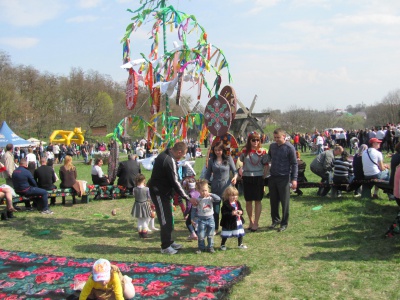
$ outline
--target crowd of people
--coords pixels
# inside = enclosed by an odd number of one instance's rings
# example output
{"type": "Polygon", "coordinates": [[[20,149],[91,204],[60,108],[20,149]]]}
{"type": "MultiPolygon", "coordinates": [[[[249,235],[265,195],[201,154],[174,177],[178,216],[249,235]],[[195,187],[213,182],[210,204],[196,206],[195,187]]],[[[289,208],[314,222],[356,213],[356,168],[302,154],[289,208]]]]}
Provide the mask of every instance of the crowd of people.
{"type": "MultiPolygon", "coordinates": [[[[219,250],[226,251],[228,238],[236,238],[238,249],[246,249],[244,234],[258,232],[266,185],[269,192],[270,216],[271,224],[267,229],[279,232],[286,231],[289,225],[291,191],[301,194],[297,183],[307,181],[305,177],[306,165],[299,154],[312,148],[316,156],[310,164],[310,171],[320,177],[322,183],[348,184],[364,179],[382,179],[395,185],[395,170],[400,163],[400,128],[389,124],[381,128],[346,132],[315,132],[311,135],[298,133],[290,135],[280,128],[274,129],[272,142],[266,150],[260,144],[268,138],[256,132],[249,132],[236,164],[221,141],[213,144],[201,175],[197,176],[189,164],[178,164],[182,159],[189,160],[197,157],[198,142],[194,141],[177,141],[173,146],[158,154],[154,161],[153,169],[148,183],[141,171],[139,160],[152,154],[151,149],[144,140],[124,144],[123,148],[128,154],[128,160],[120,162],[118,166],[118,185],[124,186],[135,198],[131,214],[137,221],[137,229],[140,238],[146,238],[148,232],[160,230],[161,254],[176,254],[184,246],[175,242],[173,236],[174,226],[173,199],[179,200],[190,238],[197,241],[196,253],[215,253],[215,235],[221,235],[219,250]],[[390,166],[384,163],[382,151],[393,152],[390,166]],[[239,200],[239,180],[243,186],[244,206],[239,200]],[[153,221],[157,217],[160,228],[156,228],[153,221]],[[352,158],[346,149],[352,149],[355,154],[352,158]]],[[[79,149],[60,156],[63,146],[50,145],[44,150],[29,148],[26,153],[8,144],[2,159],[7,184],[14,189],[17,194],[25,196],[39,196],[35,204],[42,214],[53,214],[49,206],[56,204],[53,198],[48,205],[48,190],[56,188],[55,183],[60,180],[60,188],[75,188],[78,175],[72,157],[79,152],[86,162],[94,151],[104,149],[105,145],[84,143],[79,149]],[[56,161],[63,163],[58,176],[54,173],[53,165],[56,161]]],[[[111,282],[118,283],[115,293],[121,295],[125,292],[135,293],[129,285],[126,291],[125,280],[120,271],[105,260],[99,260],[93,267],[93,273],[83,289],[83,298],[103,291],[111,282]],[[104,265],[100,273],[99,264],[104,265]]],[[[95,159],[91,172],[93,184],[101,185],[113,184],[102,170],[103,159],[95,159]]],[[[7,208],[11,213],[17,210],[12,204],[11,190],[7,187],[0,189],[0,196],[7,199],[7,208]]],[[[317,190],[317,195],[324,197],[329,193],[330,185],[326,184],[317,190]]],[[[360,196],[361,183],[355,188],[354,197],[360,196]]],[[[379,192],[375,189],[372,197],[377,198],[379,192]]],[[[31,209],[27,202],[26,209],[31,209]]]]}
{"type": "Polygon", "coordinates": [[[292,139],[295,149],[301,152],[313,151],[317,154],[323,153],[324,149],[331,148],[336,145],[340,145],[344,148],[349,148],[349,154],[356,153],[361,144],[368,144],[371,138],[376,138],[381,141],[380,151],[387,151],[385,152],[394,154],[395,152],[394,146],[400,141],[400,124],[387,123],[385,125],[357,130],[331,129],[327,129],[323,131],[318,131],[317,129],[312,133],[292,133],[290,138],[292,139]]]}
{"type": "MultiPolygon", "coordinates": [[[[148,197],[140,196],[152,204],[146,208],[147,213],[131,211],[136,217],[147,218],[156,213],[161,225],[161,247],[163,253],[176,253],[178,247],[171,238],[173,218],[170,212],[170,199],[178,197],[181,203],[186,202],[186,206],[180,204],[184,213],[191,238],[202,239],[220,233],[221,219],[221,207],[228,198],[224,198],[224,191],[229,187],[238,187],[239,177],[243,190],[249,232],[257,232],[266,187],[268,185],[271,211],[271,222],[270,229],[277,229],[281,232],[288,228],[290,192],[302,193],[296,184],[307,180],[305,176],[306,164],[300,158],[300,153],[307,151],[309,140],[318,145],[315,158],[310,165],[310,170],[321,178],[323,183],[349,184],[355,180],[378,178],[393,183],[394,172],[389,172],[390,166],[383,163],[382,147],[391,152],[391,144],[398,141],[396,132],[399,128],[390,124],[380,128],[372,128],[367,131],[355,131],[343,132],[321,132],[315,131],[313,135],[305,134],[297,134],[289,135],[281,129],[276,129],[268,151],[260,146],[263,138],[258,132],[250,132],[236,164],[228,154],[223,142],[214,143],[201,176],[197,179],[205,179],[210,185],[210,192],[204,190],[204,187],[196,187],[196,180],[194,172],[179,171],[177,164],[183,157],[188,160],[197,157],[196,152],[199,145],[195,140],[178,142],[171,148],[159,154],[154,162],[152,174],[148,184],[148,197]],[[207,224],[212,223],[214,227],[198,231],[205,213],[207,224]],[[212,199],[199,207],[200,198],[212,199]],[[347,149],[354,149],[355,153],[352,161],[347,149]],[[192,197],[193,191],[197,191],[196,197],[192,197]],[[281,206],[282,215],[278,212],[281,206]],[[208,220],[211,214],[213,221],[208,220]],[[368,144],[358,144],[364,141],[368,144]],[[393,131],[393,135],[386,132],[393,131]],[[206,214],[203,207],[207,208],[206,214]]],[[[42,213],[52,214],[47,204],[47,195],[44,191],[56,188],[55,183],[60,180],[59,188],[75,188],[78,175],[72,160],[73,155],[81,155],[86,160],[90,158],[92,153],[108,146],[103,143],[85,143],[79,147],[72,145],[63,150],[64,145],[54,145],[50,144],[46,147],[28,148],[26,152],[10,144],[2,156],[6,176],[6,184],[14,189],[18,195],[41,195],[41,202],[37,204],[42,213]],[[58,175],[54,172],[53,165],[56,161],[63,163],[58,175]]],[[[125,186],[131,194],[137,185],[136,178],[141,172],[139,160],[149,155],[146,139],[124,144],[123,148],[129,154],[128,160],[120,163],[118,167],[118,185],[125,186]]],[[[102,169],[103,160],[97,157],[94,161],[91,172],[93,184],[103,186],[112,184],[102,169]]],[[[145,232],[150,231],[149,222],[142,222],[138,229],[140,236],[145,236],[145,232]]],[[[329,193],[330,185],[326,184],[318,190],[317,195],[324,197],[329,193]]],[[[200,252],[214,247],[211,241],[211,246],[205,249],[203,244],[199,245],[200,252]]],[[[7,188],[0,195],[9,199],[7,188]]],[[[360,196],[360,187],[356,188],[354,196],[360,196]]],[[[392,148],[397,153],[400,147],[397,143],[392,148]]],[[[51,198],[49,206],[55,205],[55,198],[51,198]]],[[[16,208],[8,204],[7,208],[12,212],[16,208]]],[[[375,188],[372,198],[376,198],[378,192],[375,188]]],[[[241,204],[236,204],[236,209],[241,211],[241,204]]],[[[398,165],[393,161],[392,170],[398,165]]],[[[183,169],[190,166],[184,164],[183,169]]]]}

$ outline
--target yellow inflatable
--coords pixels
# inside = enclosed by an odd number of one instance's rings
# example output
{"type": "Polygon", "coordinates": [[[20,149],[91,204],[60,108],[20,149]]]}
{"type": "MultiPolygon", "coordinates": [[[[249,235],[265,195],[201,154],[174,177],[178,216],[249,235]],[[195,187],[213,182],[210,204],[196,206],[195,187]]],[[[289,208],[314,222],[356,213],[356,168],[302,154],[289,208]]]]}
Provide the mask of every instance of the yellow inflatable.
{"type": "Polygon", "coordinates": [[[61,130],[54,130],[49,139],[51,144],[52,143],[69,145],[73,142],[74,142],[79,145],[83,144],[84,140],[83,132],[82,131],[80,127],[76,127],[73,131],[61,130]]]}

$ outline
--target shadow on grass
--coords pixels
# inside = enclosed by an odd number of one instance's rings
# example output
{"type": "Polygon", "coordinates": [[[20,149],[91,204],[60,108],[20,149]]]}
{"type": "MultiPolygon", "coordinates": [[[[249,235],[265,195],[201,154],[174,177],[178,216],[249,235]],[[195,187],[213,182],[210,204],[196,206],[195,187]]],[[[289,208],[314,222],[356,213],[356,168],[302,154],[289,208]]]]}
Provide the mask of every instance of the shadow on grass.
{"type": "MultiPolygon", "coordinates": [[[[317,233],[313,236],[309,236],[305,238],[318,241],[310,243],[305,243],[304,246],[316,249],[325,249],[320,251],[316,251],[303,259],[307,260],[344,261],[358,261],[385,260],[391,259],[398,254],[400,247],[398,245],[398,237],[390,238],[386,238],[385,234],[396,216],[399,209],[396,203],[389,202],[385,200],[370,200],[349,198],[329,199],[315,197],[315,198],[301,200],[303,204],[311,206],[324,205],[334,207],[328,211],[331,216],[335,214],[346,223],[342,225],[334,226],[329,230],[329,234],[321,235],[317,233]]],[[[327,223],[332,223],[330,219],[327,223]]]]}
{"type": "Polygon", "coordinates": [[[110,253],[119,254],[125,254],[123,255],[130,254],[134,255],[143,254],[151,254],[160,253],[160,248],[158,247],[151,246],[152,241],[145,239],[144,238],[143,243],[148,244],[143,248],[132,246],[126,246],[110,245],[98,244],[86,245],[88,244],[77,245],[73,247],[77,253],[87,253],[92,255],[94,253],[101,255],[109,255],[110,253]]]}

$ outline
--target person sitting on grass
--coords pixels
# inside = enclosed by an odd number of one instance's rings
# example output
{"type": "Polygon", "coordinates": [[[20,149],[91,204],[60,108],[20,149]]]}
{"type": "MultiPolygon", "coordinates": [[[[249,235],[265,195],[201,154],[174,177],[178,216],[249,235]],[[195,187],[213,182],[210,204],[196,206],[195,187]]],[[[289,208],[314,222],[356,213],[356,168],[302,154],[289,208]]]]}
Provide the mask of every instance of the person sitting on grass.
{"type": "Polygon", "coordinates": [[[89,277],[82,290],[80,295],[79,300],[100,299],[113,299],[117,300],[130,299],[135,296],[135,289],[132,283],[132,279],[125,275],[123,276],[118,266],[111,264],[107,259],[99,259],[93,264],[92,273],[89,277]]]}

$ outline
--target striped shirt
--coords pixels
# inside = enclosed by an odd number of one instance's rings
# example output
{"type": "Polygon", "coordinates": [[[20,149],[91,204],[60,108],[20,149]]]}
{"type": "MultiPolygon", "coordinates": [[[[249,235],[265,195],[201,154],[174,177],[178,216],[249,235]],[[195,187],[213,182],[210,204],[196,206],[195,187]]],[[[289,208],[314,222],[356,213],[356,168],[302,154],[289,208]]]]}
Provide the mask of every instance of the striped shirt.
{"type": "Polygon", "coordinates": [[[349,177],[354,175],[352,162],[350,161],[343,161],[342,158],[340,158],[334,160],[334,177],[339,178],[337,177],[344,178],[349,178],[349,177]]]}

